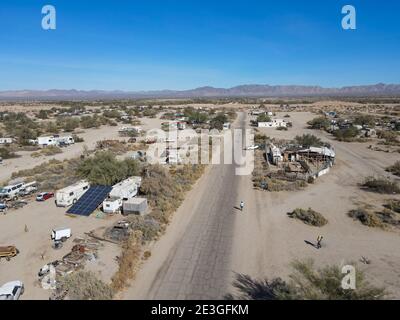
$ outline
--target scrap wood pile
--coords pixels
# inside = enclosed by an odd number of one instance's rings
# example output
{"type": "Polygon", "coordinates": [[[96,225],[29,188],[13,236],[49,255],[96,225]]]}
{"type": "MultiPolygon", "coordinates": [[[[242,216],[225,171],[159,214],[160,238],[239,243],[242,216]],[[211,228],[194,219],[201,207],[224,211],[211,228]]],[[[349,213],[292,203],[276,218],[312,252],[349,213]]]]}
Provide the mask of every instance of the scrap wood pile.
{"type": "MultiPolygon", "coordinates": [[[[92,261],[98,258],[98,250],[103,246],[98,240],[91,238],[77,238],[73,240],[75,244],[71,250],[71,252],[64,256],[61,261],[57,261],[57,264],[52,263],[55,268],[57,275],[63,277],[79,270],[83,269],[87,261],[92,261]]],[[[61,288],[57,286],[57,290],[54,290],[50,298],[52,300],[63,300],[67,296],[67,292],[61,288]]]]}

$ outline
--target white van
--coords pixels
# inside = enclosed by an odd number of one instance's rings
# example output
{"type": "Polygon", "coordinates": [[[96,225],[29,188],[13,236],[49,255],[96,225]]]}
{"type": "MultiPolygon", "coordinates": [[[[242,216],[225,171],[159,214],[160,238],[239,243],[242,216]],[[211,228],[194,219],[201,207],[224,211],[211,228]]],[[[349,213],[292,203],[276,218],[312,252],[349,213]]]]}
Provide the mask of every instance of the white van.
{"type": "Polygon", "coordinates": [[[81,196],[90,188],[90,186],[89,182],[83,180],[71,186],[70,186],[60,190],[56,192],[55,198],[56,205],[60,207],[67,207],[73,204],[78,201],[81,196]]]}
{"type": "Polygon", "coordinates": [[[17,184],[6,186],[0,189],[0,199],[16,199],[18,198],[18,194],[21,189],[24,188],[25,184],[21,182],[17,184]]]}

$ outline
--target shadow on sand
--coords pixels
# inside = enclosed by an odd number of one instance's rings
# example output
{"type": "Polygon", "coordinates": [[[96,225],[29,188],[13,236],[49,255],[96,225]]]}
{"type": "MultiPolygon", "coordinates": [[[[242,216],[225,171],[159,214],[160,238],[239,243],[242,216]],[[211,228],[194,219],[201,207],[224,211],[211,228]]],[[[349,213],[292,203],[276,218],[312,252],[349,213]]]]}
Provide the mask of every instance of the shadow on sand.
{"type": "Polygon", "coordinates": [[[305,243],[315,248],[315,249],[319,249],[317,245],[309,241],[305,240],[304,241],[305,243]]]}

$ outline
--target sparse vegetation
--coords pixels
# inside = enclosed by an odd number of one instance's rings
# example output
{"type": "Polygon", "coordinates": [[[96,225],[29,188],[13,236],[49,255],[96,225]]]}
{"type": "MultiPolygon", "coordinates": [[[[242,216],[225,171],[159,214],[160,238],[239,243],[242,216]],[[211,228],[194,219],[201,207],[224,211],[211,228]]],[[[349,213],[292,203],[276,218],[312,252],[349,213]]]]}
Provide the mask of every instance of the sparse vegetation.
{"type": "Polygon", "coordinates": [[[334,132],[334,136],[335,136],[337,140],[347,142],[352,142],[359,134],[359,130],[355,127],[352,126],[346,129],[341,129],[334,132]]]}
{"type": "Polygon", "coordinates": [[[97,151],[95,155],[86,159],[80,163],[77,169],[77,175],[89,181],[93,185],[113,185],[131,176],[139,175],[139,162],[132,159],[126,159],[121,161],[117,160],[114,154],[109,151],[97,151]]]}
{"type": "Polygon", "coordinates": [[[126,287],[128,280],[133,279],[138,268],[140,263],[142,252],[142,236],[140,231],[134,231],[130,236],[128,240],[124,243],[122,252],[119,258],[119,268],[112,278],[112,282],[111,287],[114,292],[118,292],[126,287]]]}
{"type": "Polygon", "coordinates": [[[390,172],[395,175],[398,176],[400,176],[400,161],[397,161],[395,164],[387,168],[386,171],[390,172]]]}
{"type": "Polygon", "coordinates": [[[0,148],[0,157],[3,159],[9,159],[18,158],[19,156],[15,153],[6,148],[0,148]]]}
{"type": "Polygon", "coordinates": [[[31,157],[36,158],[42,156],[50,156],[62,153],[62,149],[60,147],[56,146],[48,146],[36,152],[32,152],[31,157]]]}
{"type": "Polygon", "coordinates": [[[307,123],[311,129],[326,130],[328,130],[330,126],[330,120],[325,117],[317,117],[307,123]]]}
{"type": "Polygon", "coordinates": [[[323,145],[323,142],[317,137],[313,135],[309,134],[305,134],[301,136],[296,136],[294,140],[295,140],[296,143],[306,148],[311,147],[311,146],[318,147],[323,145]]]}
{"type": "Polygon", "coordinates": [[[357,208],[359,209],[355,209],[348,212],[348,216],[354,219],[355,220],[359,220],[362,224],[367,226],[370,227],[375,227],[382,228],[383,224],[381,220],[373,213],[367,210],[362,208],[357,208]]]}
{"type": "Polygon", "coordinates": [[[59,286],[68,293],[68,297],[72,300],[111,300],[113,296],[113,292],[110,286],[109,286],[99,279],[96,276],[93,272],[79,271],[63,277],[59,281],[58,286],[59,286]]]}
{"type": "Polygon", "coordinates": [[[328,222],[328,221],[323,215],[318,212],[317,212],[310,208],[306,210],[304,209],[297,208],[292,212],[288,213],[288,216],[292,218],[300,220],[304,223],[308,225],[319,227],[325,226],[328,222]]]}
{"type": "Polygon", "coordinates": [[[271,119],[269,115],[268,117],[268,115],[264,113],[264,114],[259,115],[256,120],[257,123],[267,122],[271,122],[271,119]]]}
{"type": "Polygon", "coordinates": [[[400,193],[400,189],[399,185],[395,182],[390,180],[390,179],[383,178],[367,177],[362,186],[368,190],[379,193],[384,194],[396,194],[400,193]]]}
{"type": "Polygon", "coordinates": [[[376,287],[367,282],[364,272],[357,270],[356,275],[356,289],[352,290],[346,290],[342,288],[343,273],[340,266],[327,266],[320,269],[316,269],[312,260],[305,261],[296,261],[292,263],[292,267],[293,271],[288,282],[285,281],[280,278],[257,280],[245,275],[238,274],[233,284],[238,292],[237,296],[230,294],[225,297],[229,300],[379,300],[384,299],[387,295],[386,289],[382,288],[376,287]]]}

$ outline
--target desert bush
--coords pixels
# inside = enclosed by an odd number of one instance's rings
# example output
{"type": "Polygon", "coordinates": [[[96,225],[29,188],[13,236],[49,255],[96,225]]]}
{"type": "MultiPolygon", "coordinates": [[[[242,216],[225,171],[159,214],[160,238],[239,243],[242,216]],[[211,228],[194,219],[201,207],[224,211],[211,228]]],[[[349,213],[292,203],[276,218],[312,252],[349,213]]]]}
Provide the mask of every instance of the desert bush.
{"type": "Polygon", "coordinates": [[[385,207],[386,208],[393,211],[397,213],[400,213],[400,200],[393,199],[388,201],[387,204],[384,205],[385,207]]]}
{"type": "Polygon", "coordinates": [[[12,179],[20,178],[24,178],[31,181],[37,181],[39,185],[40,190],[48,191],[51,190],[57,190],[63,188],[76,182],[79,180],[79,176],[76,175],[76,170],[79,165],[81,160],[77,158],[63,161],[54,160],[54,159],[37,166],[32,169],[23,170],[16,172],[12,173],[12,179]]]}
{"type": "Polygon", "coordinates": [[[355,209],[348,212],[348,216],[354,219],[354,220],[358,220],[364,225],[371,227],[377,227],[381,228],[384,226],[382,222],[374,213],[370,212],[366,209],[358,208],[359,209],[355,209]]]}
{"type": "Polygon", "coordinates": [[[84,138],[81,137],[77,135],[73,135],[74,142],[76,143],[80,143],[84,142],[84,138]]]}
{"type": "Polygon", "coordinates": [[[367,177],[362,186],[367,189],[374,192],[385,194],[395,194],[400,193],[400,189],[399,185],[395,182],[385,178],[381,178],[367,177]]]}
{"type": "Polygon", "coordinates": [[[141,247],[142,240],[142,236],[140,231],[134,231],[130,236],[128,240],[124,243],[121,254],[119,258],[119,267],[117,271],[112,278],[111,286],[114,292],[116,292],[126,287],[129,280],[133,279],[137,270],[139,266],[142,252],[142,245],[141,247]]]}
{"type": "Polygon", "coordinates": [[[352,126],[352,127],[345,129],[341,129],[334,132],[334,134],[335,138],[339,141],[350,142],[354,140],[358,135],[359,134],[359,130],[355,127],[352,126]]]}
{"type": "Polygon", "coordinates": [[[376,287],[367,282],[364,272],[357,270],[356,275],[356,289],[352,290],[346,290],[342,288],[343,273],[341,267],[336,265],[323,267],[325,268],[316,269],[312,260],[294,261],[291,266],[293,270],[289,277],[289,281],[285,281],[280,278],[275,278],[271,280],[266,279],[262,280],[252,279],[250,276],[237,274],[233,286],[239,293],[235,295],[231,294],[226,295],[225,298],[231,300],[379,300],[384,299],[387,295],[385,288],[376,287]]]}
{"type": "Polygon", "coordinates": [[[265,144],[267,139],[269,138],[264,134],[258,133],[256,133],[254,137],[254,143],[257,145],[265,144]]]}
{"type": "Polygon", "coordinates": [[[48,146],[44,148],[37,152],[33,152],[31,155],[31,157],[36,158],[42,156],[50,156],[62,153],[63,152],[61,148],[57,146],[48,146]]]}
{"type": "Polygon", "coordinates": [[[95,155],[84,160],[80,163],[77,169],[77,175],[87,180],[94,185],[113,185],[129,177],[138,175],[140,171],[139,163],[135,160],[131,159],[126,159],[121,161],[117,160],[114,154],[109,151],[97,151],[95,155]]]}
{"type": "Polygon", "coordinates": [[[390,172],[395,175],[398,176],[400,176],[400,161],[397,161],[395,164],[387,168],[386,171],[390,172]]]}
{"type": "Polygon", "coordinates": [[[271,120],[270,116],[269,116],[266,114],[262,114],[258,116],[256,120],[257,123],[267,122],[271,122],[271,120]]]}
{"type": "Polygon", "coordinates": [[[314,129],[325,130],[329,129],[330,125],[330,121],[327,118],[323,117],[317,117],[307,122],[307,123],[309,126],[309,128],[314,129]]]}
{"type": "Polygon", "coordinates": [[[354,120],[354,124],[363,126],[374,127],[375,125],[375,117],[371,115],[357,115],[354,120]]]}
{"type": "Polygon", "coordinates": [[[381,130],[377,132],[378,138],[385,140],[383,142],[384,145],[397,146],[400,144],[399,136],[397,132],[392,131],[381,130]]]}
{"type": "Polygon", "coordinates": [[[70,299],[75,300],[111,300],[113,296],[113,292],[110,286],[106,284],[96,277],[96,275],[92,272],[79,271],[66,276],[61,278],[58,285],[64,290],[66,290],[70,299]]]}
{"type": "Polygon", "coordinates": [[[315,211],[310,208],[306,210],[298,208],[288,214],[289,217],[294,218],[300,220],[305,223],[305,224],[314,226],[321,227],[327,224],[328,220],[321,214],[320,213],[315,211]]]}
{"type": "Polygon", "coordinates": [[[309,134],[304,134],[301,136],[296,136],[295,138],[295,142],[300,145],[301,145],[306,148],[311,147],[311,146],[318,147],[323,145],[323,142],[317,137],[313,135],[309,134]]]}
{"type": "Polygon", "coordinates": [[[142,235],[142,241],[151,241],[157,238],[161,228],[160,227],[160,223],[152,217],[150,216],[138,216],[134,215],[129,218],[129,220],[131,223],[131,228],[135,231],[140,231],[142,235]]]}
{"type": "Polygon", "coordinates": [[[376,212],[376,216],[381,220],[381,222],[387,225],[398,227],[400,226],[400,220],[397,219],[397,217],[396,213],[390,210],[385,208],[384,210],[380,212],[376,212]]]}
{"type": "Polygon", "coordinates": [[[15,153],[6,148],[0,148],[0,157],[4,159],[9,159],[18,158],[19,156],[15,153]]]}

